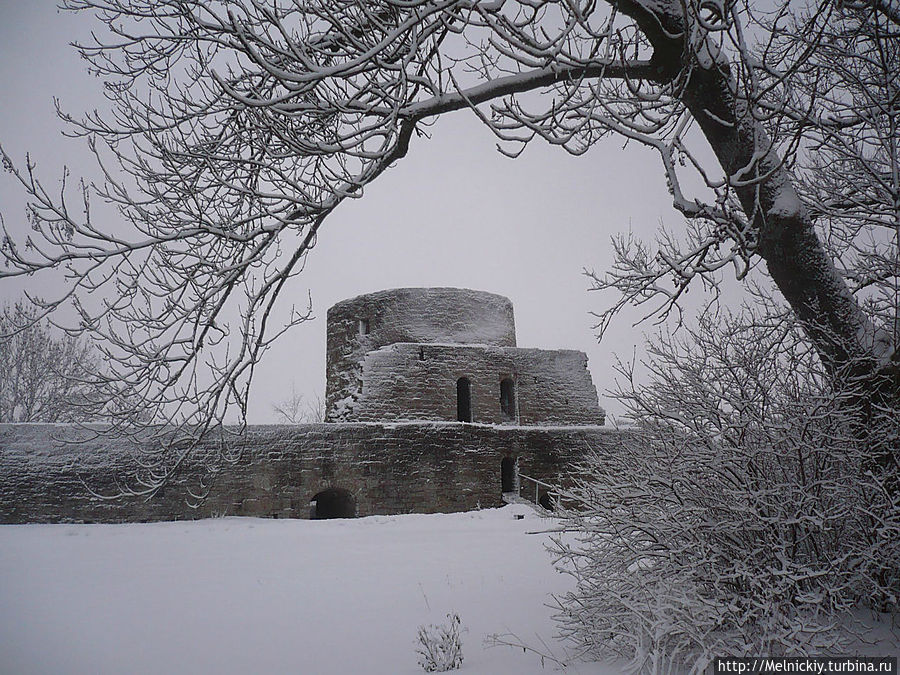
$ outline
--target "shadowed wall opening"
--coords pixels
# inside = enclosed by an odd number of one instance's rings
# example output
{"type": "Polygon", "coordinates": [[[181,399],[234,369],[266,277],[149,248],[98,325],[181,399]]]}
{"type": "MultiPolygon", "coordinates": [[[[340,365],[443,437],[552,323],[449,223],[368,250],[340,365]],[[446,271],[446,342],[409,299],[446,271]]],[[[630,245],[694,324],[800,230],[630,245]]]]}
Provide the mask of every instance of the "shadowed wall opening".
{"type": "Polygon", "coordinates": [[[356,518],[356,505],[355,500],[349,491],[339,488],[329,488],[316,494],[310,502],[310,519],[356,518]]]}
{"type": "Polygon", "coordinates": [[[550,493],[545,491],[540,496],[538,502],[539,505],[548,511],[555,511],[556,502],[550,493]]]}
{"type": "Polygon", "coordinates": [[[501,461],[501,491],[504,493],[518,493],[518,458],[506,457],[501,461]]]}
{"type": "Polygon", "coordinates": [[[471,395],[471,382],[467,377],[461,377],[457,382],[457,420],[463,422],[472,422],[471,395]]]}
{"type": "Polygon", "coordinates": [[[515,387],[512,378],[504,378],[500,384],[500,398],[501,410],[504,416],[510,420],[515,420],[516,414],[515,387]]]}

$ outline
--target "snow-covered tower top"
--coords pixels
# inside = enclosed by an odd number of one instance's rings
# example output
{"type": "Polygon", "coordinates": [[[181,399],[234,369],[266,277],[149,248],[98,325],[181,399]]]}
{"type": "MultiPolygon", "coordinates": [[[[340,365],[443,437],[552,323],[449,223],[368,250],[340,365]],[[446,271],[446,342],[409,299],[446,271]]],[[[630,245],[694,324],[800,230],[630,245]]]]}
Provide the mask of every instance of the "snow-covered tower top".
{"type": "Polygon", "coordinates": [[[347,338],[364,337],[368,350],[395,343],[432,343],[481,344],[499,346],[516,346],[515,328],[512,303],[508,298],[488,292],[454,288],[404,288],[375,292],[340,302],[329,309],[327,317],[328,344],[330,349],[333,337],[345,345],[347,338]]]}

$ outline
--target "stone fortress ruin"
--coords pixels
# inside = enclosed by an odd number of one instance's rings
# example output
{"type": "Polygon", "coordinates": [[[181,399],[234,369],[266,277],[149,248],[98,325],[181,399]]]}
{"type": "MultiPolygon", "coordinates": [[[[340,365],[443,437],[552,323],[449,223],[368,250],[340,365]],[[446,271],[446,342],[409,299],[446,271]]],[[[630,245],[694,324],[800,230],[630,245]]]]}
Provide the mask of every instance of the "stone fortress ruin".
{"type": "Polygon", "coordinates": [[[0,522],[111,522],[182,519],[225,515],[306,518],[345,517],[420,512],[457,511],[496,506],[523,497],[547,504],[547,490],[590,453],[612,449],[621,439],[618,432],[607,430],[584,352],[517,347],[512,303],[506,298],[486,292],[452,288],[408,288],[376,292],[337,303],[327,313],[326,401],[325,424],[250,426],[240,434],[208,440],[208,449],[227,441],[233,462],[211,477],[205,475],[204,446],[154,498],[97,499],[96,494],[112,494],[127,478],[126,459],[141,448],[121,447],[115,440],[63,425],[0,425],[0,522]],[[185,499],[197,481],[210,483],[206,498],[197,505],[185,499]]]}
{"type": "Polygon", "coordinates": [[[357,297],[332,306],[327,317],[326,422],[444,421],[523,426],[547,425],[603,425],[604,419],[583,351],[527,349],[517,347],[512,303],[504,297],[485,292],[451,288],[412,288],[385,291],[357,297]]]}

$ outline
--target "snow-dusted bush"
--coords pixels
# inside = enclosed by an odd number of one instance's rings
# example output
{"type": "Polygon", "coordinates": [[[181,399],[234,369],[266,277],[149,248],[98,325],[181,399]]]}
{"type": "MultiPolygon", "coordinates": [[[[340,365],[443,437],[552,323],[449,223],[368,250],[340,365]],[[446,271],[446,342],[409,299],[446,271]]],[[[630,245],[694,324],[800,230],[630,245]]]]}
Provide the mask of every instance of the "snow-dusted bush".
{"type": "Polygon", "coordinates": [[[457,613],[446,615],[450,623],[441,625],[420,626],[417,637],[418,645],[416,650],[419,665],[427,672],[443,672],[457,669],[461,666],[463,659],[460,636],[461,621],[457,613]]]}
{"type": "Polygon", "coordinates": [[[631,367],[621,368],[631,385],[619,394],[637,428],[632,442],[590,462],[564,496],[563,515],[571,532],[555,542],[559,566],[576,577],[576,589],[560,599],[558,617],[563,633],[594,655],[624,657],[640,672],[702,671],[715,655],[808,654],[841,641],[842,614],[862,603],[897,612],[900,592],[900,510],[896,460],[884,461],[900,437],[900,416],[888,406],[863,406],[853,387],[830,389],[815,357],[803,348],[802,336],[787,322],[760,325],[760,317],[706,319],[684,339],[661,338],[649,347],[650,383],[637,387],[631,367]]]}

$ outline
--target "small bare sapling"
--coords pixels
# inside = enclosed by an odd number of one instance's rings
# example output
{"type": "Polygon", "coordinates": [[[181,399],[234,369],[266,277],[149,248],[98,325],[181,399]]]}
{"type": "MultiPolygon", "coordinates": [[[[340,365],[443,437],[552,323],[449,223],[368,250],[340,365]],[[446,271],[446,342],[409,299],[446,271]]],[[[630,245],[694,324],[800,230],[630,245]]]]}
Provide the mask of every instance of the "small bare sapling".
{"type": "Polygon", "coordinates": [[[419,665],[427,672],[443,672],[459,669],[463,660],[460,636],[461,631],[460,627],[461,623],[457,613],[447,614],[450,623],[445,624],[424,626],[419,627],[417,636],[418,646],[416,650],[419,665]]]}

